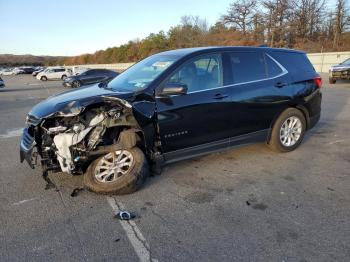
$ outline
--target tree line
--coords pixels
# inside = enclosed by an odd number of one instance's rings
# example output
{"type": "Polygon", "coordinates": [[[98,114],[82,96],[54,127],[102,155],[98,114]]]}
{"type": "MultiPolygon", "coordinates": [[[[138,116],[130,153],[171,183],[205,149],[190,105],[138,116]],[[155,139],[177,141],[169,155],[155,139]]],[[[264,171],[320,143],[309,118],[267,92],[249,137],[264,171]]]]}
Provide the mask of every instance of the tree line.
{"type": "Polygon", "coordinates": [[[282,47],[300,49],[309,52],[344,51],[350,51],[350,9],[348,0],[339,0],[331,7],[327,5],[325,0],[244,0],[240,1],[236,0],[231,3],[226,11],[214,25],[209,26],[206,20],[198,17],[188,16],[182,17],[179,24],[170,28],[168,32],[161,31],[157,33],[153,33],[144,39],[130,41],[126,44],[120,46],[98,51],[93,54],[86,54],[78,56],[60,59],[57,63],[69,65],[82,64],[134,62],[142,59],[152,54],[167,50],[190,47],[208,46],[247,45],[266,45],[272,47],[282,47]]]}

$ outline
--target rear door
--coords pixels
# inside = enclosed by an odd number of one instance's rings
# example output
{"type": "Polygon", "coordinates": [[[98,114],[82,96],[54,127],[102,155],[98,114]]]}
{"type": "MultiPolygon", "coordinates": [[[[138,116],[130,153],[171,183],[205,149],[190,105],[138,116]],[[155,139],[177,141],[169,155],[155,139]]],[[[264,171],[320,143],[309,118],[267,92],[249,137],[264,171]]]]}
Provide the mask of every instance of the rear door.
{"type": "Polygon", "coordinates": [[[292,86],[289,85],[290,80],[286,70],[271,56],[261,51],[239,51],[235,52],[229,52],[225,53],[231,65],[231,85],[229,86],[231,99],[232,127],[232,136],[236,136],[250,134],[265,134],[270,127],[273,120],[277,115],[287,107],[291,100],[293,93],[292,86]]]}
{"type": "MultiPolygon", "coordinates": [[[[230,119],[229,104],[230,100],[227,88],[223,86],[223,67],[221,54],[209,54],[190,59],[173,72],[161,87],[174,83],[185,84],[188,88],[187,94],[164,97],[156,97],[158,116],[159,130],[164,153],[178,151],[180,155],[193,154],[193,152],[180,152],[181,149],[199,146],[204,144],[213,143],[220,147],[228,146],[228,141],[226,140],[230,136],[228,127],[230,119]]],[[[207,145],[211,147],[216,145],[207,145]]]]}

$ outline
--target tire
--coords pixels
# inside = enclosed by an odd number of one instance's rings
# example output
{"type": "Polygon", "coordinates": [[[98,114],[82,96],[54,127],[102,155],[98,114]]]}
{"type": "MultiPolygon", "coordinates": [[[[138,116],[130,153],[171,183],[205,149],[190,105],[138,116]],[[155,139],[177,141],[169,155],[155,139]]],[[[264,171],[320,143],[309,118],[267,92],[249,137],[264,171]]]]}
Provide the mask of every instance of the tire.
{"type": "Polygon", "coordinates": [[[72,83],[72,87],[77,88],[79,88],[81,85],[80,81],[76,80],[72,83]]]}
{"type": "Polygon", "coordinates": [[[329,84],[335,84],[336,82],[337,81],[333,78],[329,78],[329,84]]]}
{"type": "Polygon", "coordinates": [[[304,137],[306,129],[306,122],[304,114],[300,110],[293,108],[289,108],[283,111],[274,124],[272,130],[270,138],[268,142],[269,147],[273,150],[277,152],[289,152],[295,150],[301,143],[304,137]],[[285,132],[286,129],[284,127],[288,126],[288,123],[291,123],[291,121],[287,122],[291,119],[297,121],[296,119],[300,120],[298,121],[293,129],[296,132],[292,131],[285,132]],[[290,140],[288,140],[289,135],[284,135],[289,132],[292,132],[290,140]],[[293,138],[297,141],[292,142],[293,138]],[[288,141],[292,141],[288,144],[288,141]],[[299,126],[300,123],[300,128],[299,126]]]}
{"type": "Polygon", "coordinates": [[[66,75],[62,75],[61,80],[63,81],[68,77],[66,75]]]}
{"type": "Polygon", "coordinates": [[[47,81],[47,77],[45,76],[43,76],[39,79],[42,81],[47,81]]]}
{"type": "MultiPolygon", "coordinates": [[[[101,167],[102,160],[108,158],[111,153],[105,155],[93,161],[88,168],[84,176],[84,183],[87,188],[92,191],[97,193],[106,194],[117,194],[119,195],[132,193],[136,191],[142,186],[149,174],[149,169],[147,161],[143,152],[139,148],[135,147],[131,149],[123,150],[123,154],[127,152],[132,155],[133,160],[131,164],[127,171],[114,181],[103,182],[99,181],[95,175],[96,169],[97,166],[101,167]]],[[[115,152],[118,154],[119,151],[115,152]]]]}

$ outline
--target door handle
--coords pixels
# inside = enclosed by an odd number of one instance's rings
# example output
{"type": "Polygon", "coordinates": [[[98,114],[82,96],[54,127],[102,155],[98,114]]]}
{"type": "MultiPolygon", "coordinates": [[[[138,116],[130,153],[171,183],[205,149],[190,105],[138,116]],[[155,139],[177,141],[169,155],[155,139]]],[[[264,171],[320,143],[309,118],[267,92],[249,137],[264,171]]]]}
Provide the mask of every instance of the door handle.
{"type": "Polygon", "coordinates": [[[228,97],[230,95],[224,94],[216,94],[214,97],[214,99],[219,100],[223,99],[228,97]]]}
{"type": "Polygon", "coordinates": [[[278,82],[274,85],[276,86],[274,87],[281,88],[287,85],[286,83],[278,82]]]}

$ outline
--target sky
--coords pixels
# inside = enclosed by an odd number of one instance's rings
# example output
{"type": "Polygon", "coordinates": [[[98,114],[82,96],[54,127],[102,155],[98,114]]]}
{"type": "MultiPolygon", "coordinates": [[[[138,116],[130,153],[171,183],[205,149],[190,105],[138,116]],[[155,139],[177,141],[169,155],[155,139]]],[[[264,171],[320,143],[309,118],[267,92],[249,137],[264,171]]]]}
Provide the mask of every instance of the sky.
{"type": "Polygon", "coordinates": [[[113,0],[37,0],[33,1],[21,0],[0,0],[0,54],[21,54],[70,56],[93,52],[126,43],[130,40],[141,39],[152,33],[156,33],[161,30],[168,31],[170,27],[180,23],[180,18],[185,15],[199,16],[206,19],[209,25],[215,23],[227,10],[231,0],[149,0],[145,1],[139,0],[113,0]]]}

